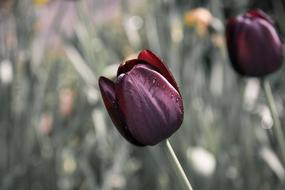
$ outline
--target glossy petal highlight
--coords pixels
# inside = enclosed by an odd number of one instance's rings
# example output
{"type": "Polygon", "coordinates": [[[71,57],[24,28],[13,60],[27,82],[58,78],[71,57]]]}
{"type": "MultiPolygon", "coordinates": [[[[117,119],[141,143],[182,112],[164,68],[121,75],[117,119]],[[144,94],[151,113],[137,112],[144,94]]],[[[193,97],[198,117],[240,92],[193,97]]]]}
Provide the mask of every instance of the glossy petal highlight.
{"type": "Polygon", "coordinates": [[[173,76],[166,65],[158,58],[155,54],[148,50],[142,50],[138,56],[138,58],[145,61],[156,69],[159,73],[163,75],[174,88],[180,93],[179,90],[178,86],[173,76]]]}

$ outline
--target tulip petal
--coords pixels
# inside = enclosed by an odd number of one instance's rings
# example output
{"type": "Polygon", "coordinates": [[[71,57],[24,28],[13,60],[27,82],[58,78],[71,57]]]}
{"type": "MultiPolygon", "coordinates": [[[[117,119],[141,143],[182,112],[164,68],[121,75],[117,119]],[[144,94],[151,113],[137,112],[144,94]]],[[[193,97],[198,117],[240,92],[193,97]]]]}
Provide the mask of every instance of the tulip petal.
{"type": "Polygon", "coordinates": [[[160,58],[159,58],[153,53],[149,50],[144,50],[140,52],[137,58],[145,61],[156,69],[159,73],[165,77],[168,81],[178,92],[180,94],[178,86],[172,74],[169,70],[167,66],[162,62],[160,58]]]}
{"type": "Polygon", "coordinates": [[[251,16],[249,17],[257,18],[257,17],[265,20],[271,24],[274,25],[272,20],[271,19],[266,13],[259,9],[254,9],[256,10],[252,10],[248,12],[247,11],[247,15],[251,16]]]}
{"type": "Polygon", "coordinates": [[[272,26],[267,22],[263,20],[256,20],[256,22],[251,23],[251,27],[247,27],[245,26],[239,37],[237,44],[239,48],[239,53],[240,59],[247,65],[244,65],[245,69],[247,66],[247,71],[253,76],[263,76],[267,74],[275,71],[281,66],[282,60],[282,45],[278,36],[275,30],[272,30],[272,26]]]}
{"type": "Polygon", "coordinates": [[[115,86],[115,91],[119,106],[126,117],[126,121],[129,131],[136,140],[142,144],[147,145],[154,145],[172,135],[181,125],[183,118],[183,105],[181,97],[179,93],[168,80],[167,80],[158,72],[154,70],[149,65],[140,64],[133,67],[133,69],[126,74],[121,74],[118,78],[117,82],[115,86]]]}
{"type": "Polygon", "coordinates": [[[139,59],[131,59],[133,60],[129,60],[121,64],[120,65],[117,72],[117,78],[120,74],[129,72],[135,65],[140,64],[148,64],[144,61],[139,59]]]}
{"type": "Polygon", "coordinates": [[[99,85],[103,100],[103,101],[110,116],[114,124],[122,136],[124,137],[130,142],[136,145],[141,146],[141,144],[136,141],[131,135],[128,129],[123,115],[117,103],[115,95],[115,84],[110,80],[104,77],[100,77],[99,80],[99,85]]]}

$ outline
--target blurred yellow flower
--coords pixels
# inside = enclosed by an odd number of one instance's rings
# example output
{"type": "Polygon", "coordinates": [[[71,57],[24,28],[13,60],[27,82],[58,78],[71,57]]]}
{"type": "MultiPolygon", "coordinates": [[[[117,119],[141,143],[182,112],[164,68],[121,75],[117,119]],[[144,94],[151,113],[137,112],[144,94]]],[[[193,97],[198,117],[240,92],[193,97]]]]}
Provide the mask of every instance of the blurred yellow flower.
{"type": "Polygon", "coordinates": [[[186,25],[186,26],[195,27],[196,29],[197,34],[201,37],[205,36],[207,34],[207,30],[208,26],[211,22],[213,19],[213,17],[209,10],[204,8],[198,8],[194,9],[187,11],[184,17],[184,21],[186,25]]]}
{"type": "Polygon", "coordinates": [[[50,1],[48,0],[33,0],[33,3],[39,5],[43,5],[48,3],[50,1]]]}

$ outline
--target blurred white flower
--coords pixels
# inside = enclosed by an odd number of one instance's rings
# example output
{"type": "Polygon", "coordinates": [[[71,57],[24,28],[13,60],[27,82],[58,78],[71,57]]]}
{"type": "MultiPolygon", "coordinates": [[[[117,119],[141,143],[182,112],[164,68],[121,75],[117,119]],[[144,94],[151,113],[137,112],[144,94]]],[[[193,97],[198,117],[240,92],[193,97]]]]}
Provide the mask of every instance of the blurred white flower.
{"type": "Polygon", "coordinates": [[[201,147],[195,147],[193,148],[189,148],[187,151],[187,156],[188,158],[191,162],[192,166],[197,173],[206,177],[210,177],[214,173],[216,166],[216,160],[213,154],[211,153],[207,150],[201,147]]]}
{"type": "Polygon", "coordinates": [[[248,79],[246,85],[244,95],[244,106],[249,110],[253,110],[255,104],[259,94],[260,88],[259,80],[257,79],[248,79]]]}
{"type": "Polygon", "coordinates": [[[3,60],[0,64],[0,77],[1,83],[6,84],[10,84],[13,80],[13,72],[12,63],[8,60],[3,60]]]}
{"type": "Polygon", "coordinates": [[[263,105],[258,107],[258,112],[261,118],[261,124],[262,128],[267,129],[268,129],[272,128],[273,124],[273,121],[270,110],[269,109],[266,105],[263,105]]]}

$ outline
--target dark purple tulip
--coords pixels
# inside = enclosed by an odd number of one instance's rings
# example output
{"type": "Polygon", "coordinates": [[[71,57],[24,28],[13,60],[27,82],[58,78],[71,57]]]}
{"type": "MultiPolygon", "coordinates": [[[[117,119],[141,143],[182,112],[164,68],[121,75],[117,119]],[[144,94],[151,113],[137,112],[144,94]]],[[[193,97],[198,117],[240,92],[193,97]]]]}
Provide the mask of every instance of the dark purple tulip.
{"type": "Polygon", "coordinates": [[[132,143],[139,146],[154,145],[169,137],[181,126],[183,119],[183,105],[182,98],[174,78],[169,70],[158,57],[148,50],[142,50],[136,59],[127,61],[119,66],[117,73],[117,77],[114,82],[104,77],[100,77],[99,81],[99,85],[103,100],[107,110],[114,124],[122,136],[132,143]]]}
{"type": "Polygon", "coordinates": [[[263,77],[277,70],[281,67],[282,63],[282,56],[283,48],[282,43],[280,39],[272,21],[263,11],[259,10],[252,10],[242,15],[229,19],[226,26],[226,37],[228,50],[230,59],[234,69],[240,74],[246,76],[259,77],[263,77]]]}

